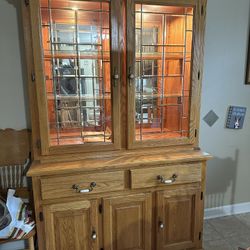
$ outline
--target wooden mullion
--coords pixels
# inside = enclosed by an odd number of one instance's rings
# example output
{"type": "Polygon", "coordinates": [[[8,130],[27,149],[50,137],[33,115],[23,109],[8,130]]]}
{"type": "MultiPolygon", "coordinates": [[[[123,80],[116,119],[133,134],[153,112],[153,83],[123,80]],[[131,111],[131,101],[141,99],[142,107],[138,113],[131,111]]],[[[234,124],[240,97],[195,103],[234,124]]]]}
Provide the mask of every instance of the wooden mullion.
{"type": "Polygon", "coordinates": [[[173,0],[134,0],[136,4],[137,3],[146,4],[162,5],[166,5],[183,6],[192,6],[196,5],[197,1],[198,0],[177,0],[179,1],[173,0]]]}
{"type": "Polygon", "coordinates": [[[110,28],[111,38],[111,75],[112,103],[112,119],[113,141],[114,145],[117,149],[121,147],[121,137],[120,133],[121,129],[121,115],[120,111],[121,109],[120,105],[121,101],[120,95],[121,91],[121,73],[120,56],[121,52],[120,41],[119,42],[120,36],[120,31],[122,23],[122,0],[117,0],[115,1],[111,1],[111,11],[110,15],[111,21],[111,30],[110,28]],[[118,79],[115,79],[114,75],[118,74],[118,79]]]}
{"type": "MultiPolygon", "coordinates": [[[[135,55],[135,15],[134,11],[135,7],[135,4],[133,0],[128,0],[127,3],[127,25],[127,37],[126,35],[127,43],[127,49],[126,53],[127,57],[127,74],[134,74],[135,72],[135,62],[136,64],[135,55]]],[[[127,118],[128,135],[127,142],[128,148],[131,148],[135,141],[135,79],[131,79],[130,81],[127,76],[127,97],[128,95],[127,118]]]]}

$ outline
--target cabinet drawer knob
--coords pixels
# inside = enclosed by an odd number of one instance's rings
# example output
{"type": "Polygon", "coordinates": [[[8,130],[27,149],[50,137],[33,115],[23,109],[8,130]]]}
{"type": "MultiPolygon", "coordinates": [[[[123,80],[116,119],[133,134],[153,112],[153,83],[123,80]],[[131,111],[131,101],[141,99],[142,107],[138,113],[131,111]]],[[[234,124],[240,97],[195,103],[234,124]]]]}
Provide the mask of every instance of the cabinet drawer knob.
{"type": "Polygon", "coordinates": [[[120,79],[117,68],[115,66],[114,71],[113,77],[114,83],[114,87],[116,87],[118,83],[119,77],[120,79]]]}
{"type": "Polygon", "coordinates": [[[91,236],[92,240],[96,240],[97,239],[97,235],[95,231],[93,231],[91,236]]]}
{"type": "Polygon", "coordinates": [[[93,191],[94,187],[96,187],[96,182],[91,182],[89,188],[83,189],[80,188],[79,185],[75,184],[71,187],[78,193],[88,193],[93,191]]]}
{"type": "Polygon", "coordinates": [[[160,229],[164,229],[164,224],[161,220],[159,223],[159,227],[160,229]]]}
{"type": "Polygon", "coordinates": [[[157,176],[157,180],[161,181],[160,182],[160,183],[167,184],[171,184],[175,182],[178,176],[177,174],[173,174],[171,178],[169,179],[165,179],[163,176],[159,175],[157,176]]]}
{"type": "Polygon", "coordinates": [[[136,76],[132,73],[130,73],[128,77],[130,80],[133,80],[135,77],[136,76]]]}
{"type": "Polygon", "coordinates": [[[119,75],[118,74],[114,74],[113,77],[114,80],[118,80],[119,79],[119,75]]]}

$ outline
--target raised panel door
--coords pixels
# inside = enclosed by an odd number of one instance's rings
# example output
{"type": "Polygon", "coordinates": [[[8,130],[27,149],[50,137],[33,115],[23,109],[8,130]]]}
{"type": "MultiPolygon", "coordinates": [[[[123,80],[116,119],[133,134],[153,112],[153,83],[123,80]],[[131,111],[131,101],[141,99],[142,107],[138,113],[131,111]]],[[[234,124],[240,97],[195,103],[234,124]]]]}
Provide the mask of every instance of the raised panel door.
{"type": "Polygon", "coordinates": [[[200,198],[201,193],[199,189],[183,189],[179,188],[179,189],[168,191],[161,191],[157,192],[157,226],[156,230],[157,234],[157,250],[176,250],[189,249],[194,248],[198,246],[199,238],[199,228],[200,198]]]}
{"type": "Polygon", "coordinates": [[[152,200],[151,193],[141,193],[143,194],[138,194],[120,197],[104,198],[104,248],[106,250],[151,250],[151,243],[152,211],[152,200]]]}
{"type": "Polygon", "coordinates": [[[45,205],[43,210],[44,210],[45,230],[46,238],[45,236],[47,250],[97,250],[99,245],[98,217],[97,206],[97,201],[78,201],[76,202],[55,204],[49,205],[45,205]]]}

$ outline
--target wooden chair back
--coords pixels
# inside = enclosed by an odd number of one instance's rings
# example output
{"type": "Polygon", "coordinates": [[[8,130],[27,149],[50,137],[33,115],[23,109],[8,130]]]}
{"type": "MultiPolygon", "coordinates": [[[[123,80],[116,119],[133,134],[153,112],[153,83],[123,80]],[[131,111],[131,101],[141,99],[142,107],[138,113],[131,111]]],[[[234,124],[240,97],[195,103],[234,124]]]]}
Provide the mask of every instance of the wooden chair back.
{"type": "Polygon", "coordinates": [[[1,194],[4,195],[8,188],[12,188],[16,189],[17,195],[23,198],[28,198],[30,195],[27,187],[27,183],[25,175],[25,170],[28,166],[29,162],[31,145],[31,133],[26,129],[17,131],[12,129],[6,129],[4,130],[0,130],[0,186],[1,194]]]}

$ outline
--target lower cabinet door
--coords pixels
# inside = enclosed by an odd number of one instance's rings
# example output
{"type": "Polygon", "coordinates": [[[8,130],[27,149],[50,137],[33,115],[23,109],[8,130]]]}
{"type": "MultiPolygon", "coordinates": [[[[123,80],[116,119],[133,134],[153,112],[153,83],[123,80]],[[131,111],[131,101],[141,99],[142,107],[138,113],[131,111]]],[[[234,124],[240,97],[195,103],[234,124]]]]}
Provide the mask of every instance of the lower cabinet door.
{"type": "Polygon", "coordinates": [[[79,201],[67,203],[54,204],[50,205],[45,205],[43,209],[44,213],[45,230],[46,248],[48,250],[99,250],[98,223],[98,206],[96,200],[91,201],[85,200],[87,201],[79,201]]]}
{"type": "Polygon", "coordinates": [[[157,236],[157,250],[176,250],[194,248],[198,247],[199,239],[199,235],[200,203],[200,189],[183,189],[179,188],[179,189],[167,191],[161,191],[157,192],[157,230],[156,228],[157,236]]]}
{"type": "Polygon", "coordinates": [[[104,246],[104,250],[151,250],[151,244],[152,216],[152,197],[151,193],[141,193],[137,194],[119,197],[105,198],[104,201],[104,246]]]}

